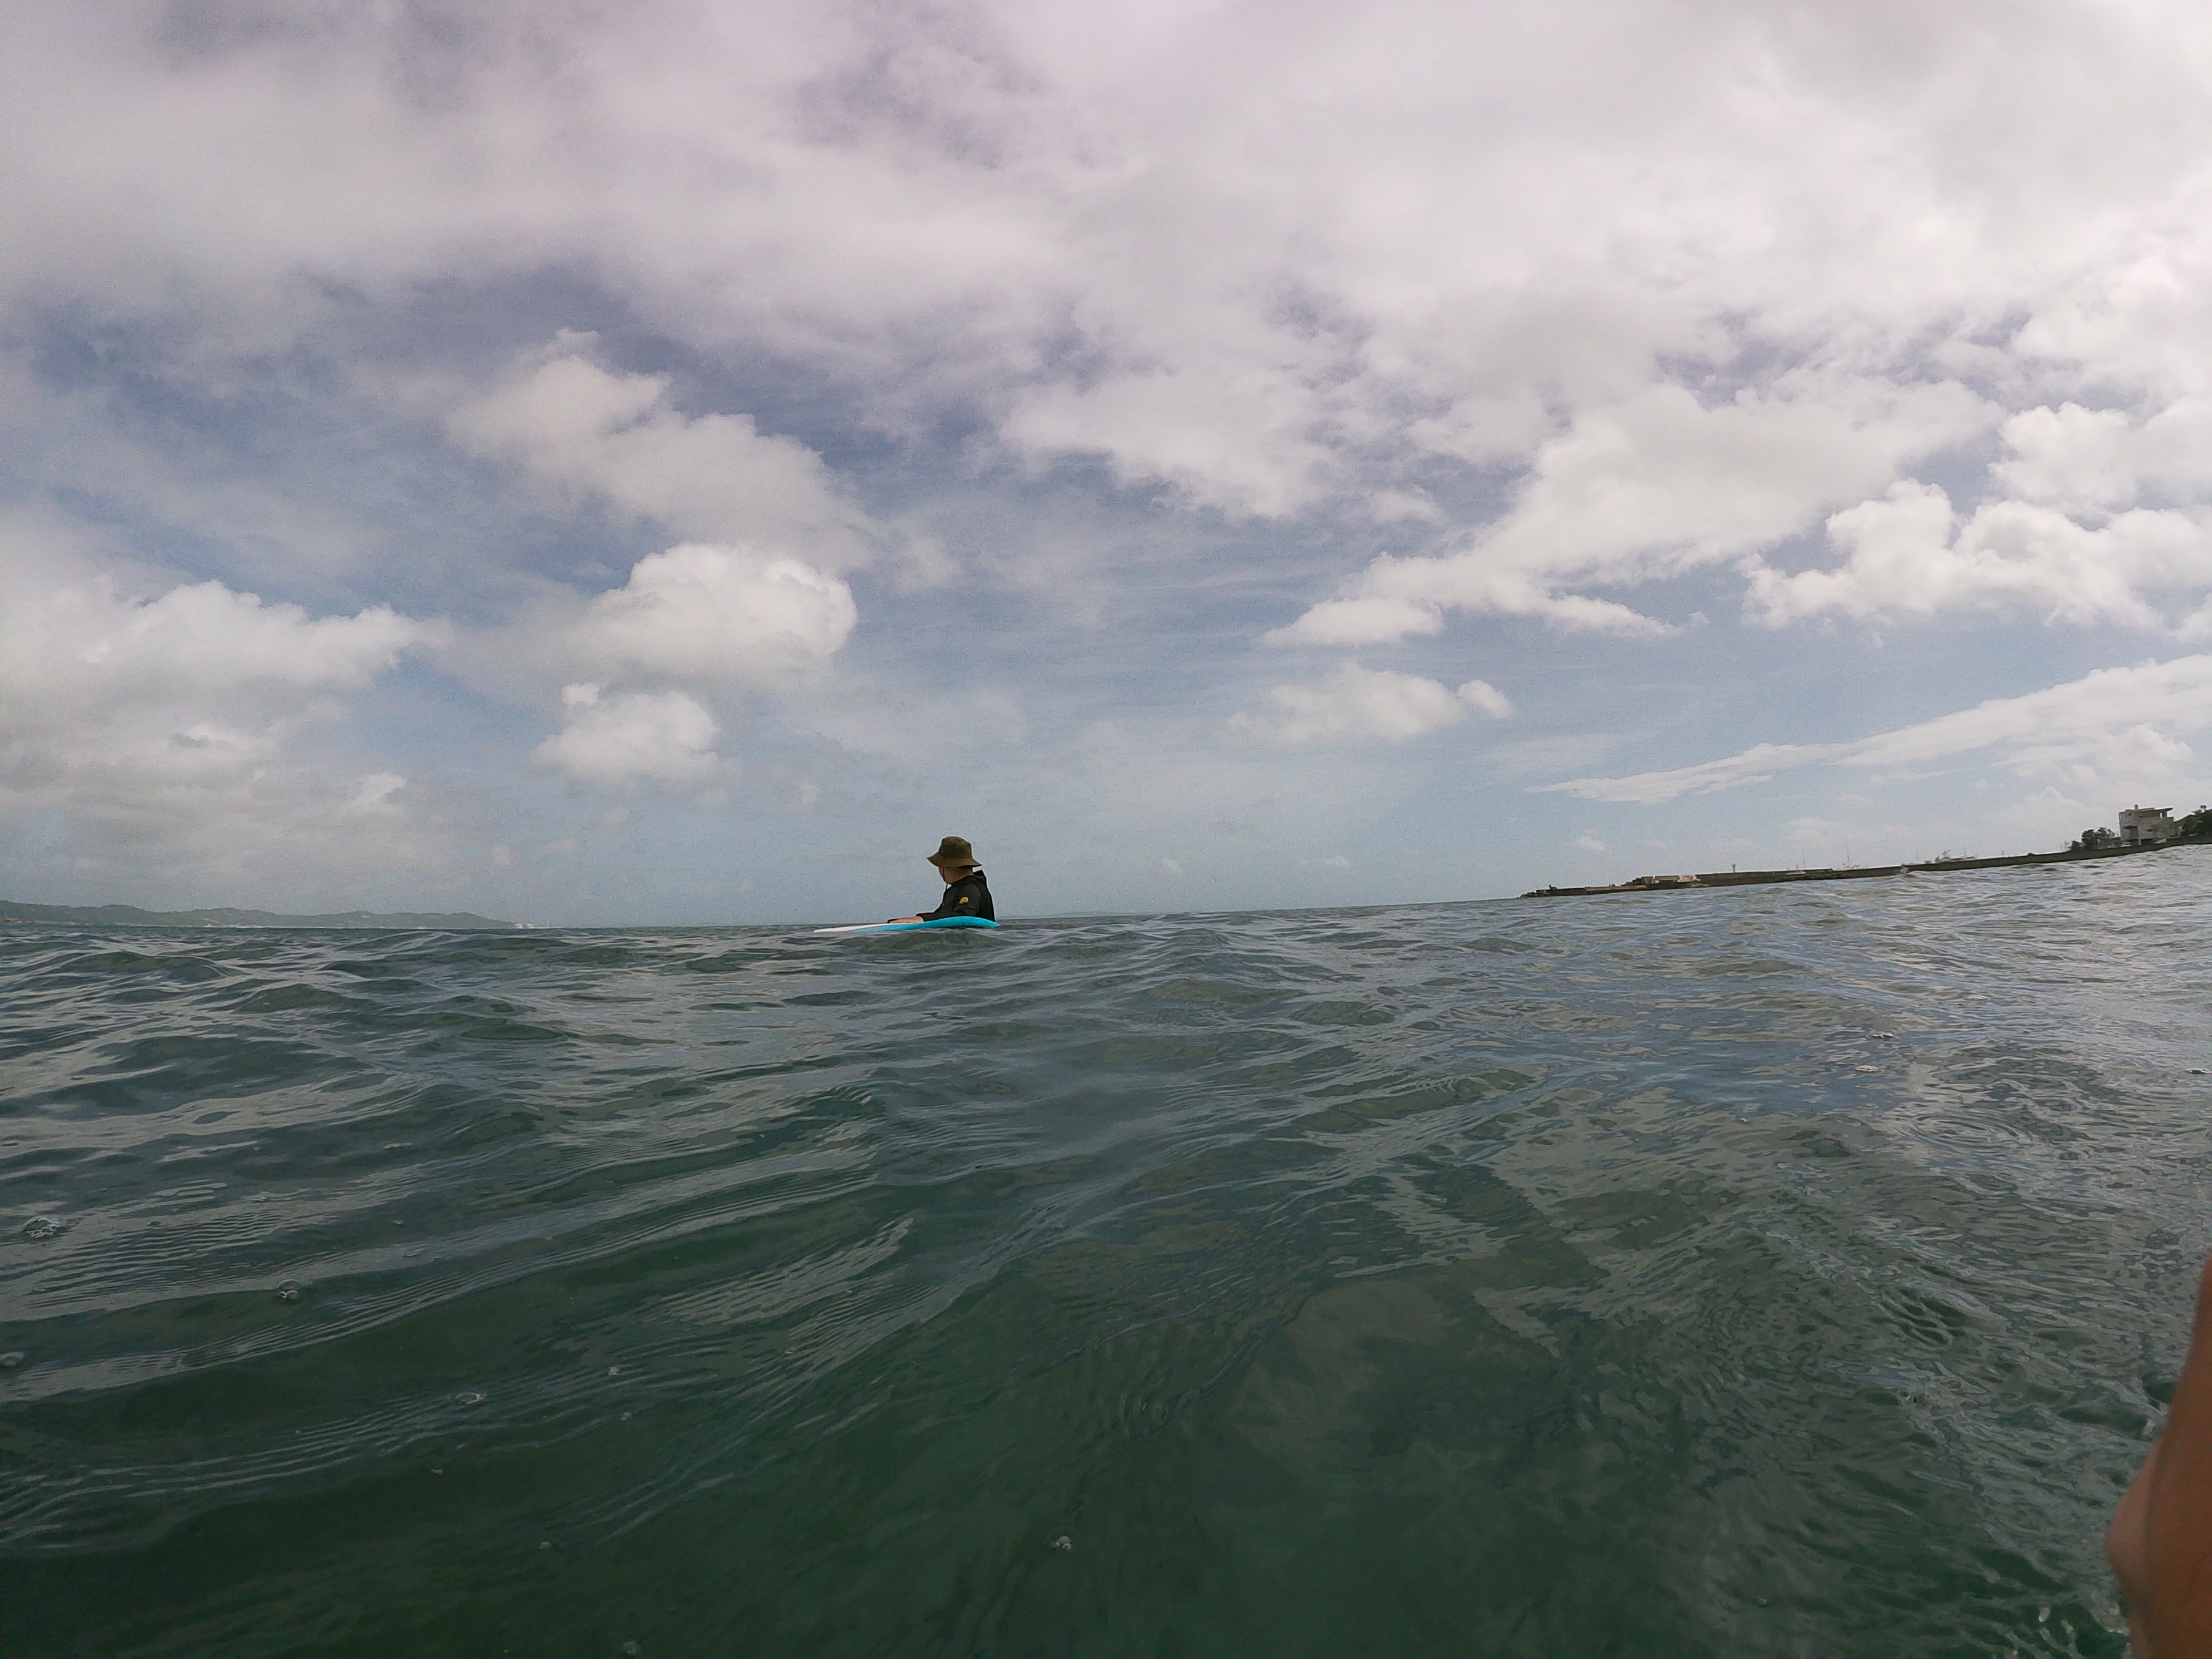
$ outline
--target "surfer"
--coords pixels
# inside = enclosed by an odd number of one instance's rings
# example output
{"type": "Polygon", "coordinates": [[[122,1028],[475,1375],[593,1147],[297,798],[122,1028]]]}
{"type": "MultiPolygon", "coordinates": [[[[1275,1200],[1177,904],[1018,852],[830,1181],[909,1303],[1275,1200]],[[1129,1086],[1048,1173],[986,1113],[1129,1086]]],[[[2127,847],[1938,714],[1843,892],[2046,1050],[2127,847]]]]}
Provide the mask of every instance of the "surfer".
{"type": "Polygon", "coordinates": [[[993,902],[984,872],[975,858],[970,842],[961,836],[945,836],[936,853],[927,855],[947,886],[938,908],[930,913],[891,919],[895,922],[915,922],[967,916],[995,921],[993,902]]]}
{"type": "Polygon", "coordinates": [[[2107,1555],[2127,1601],[2133,1659],[2187,1659],[2212,1652],[2212,1262],[2209,1262],[2199,1287],[2194,1329],[2163,1429],[2115,1513],[2106,1536],[2107,1555]]]}

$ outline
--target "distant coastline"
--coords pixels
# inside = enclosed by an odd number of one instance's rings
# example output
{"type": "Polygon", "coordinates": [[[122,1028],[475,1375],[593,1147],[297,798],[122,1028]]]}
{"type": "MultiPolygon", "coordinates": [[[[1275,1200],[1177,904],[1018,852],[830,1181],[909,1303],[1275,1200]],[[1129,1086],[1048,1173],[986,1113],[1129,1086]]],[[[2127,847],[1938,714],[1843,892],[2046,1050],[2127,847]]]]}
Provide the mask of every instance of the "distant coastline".
{"type": "Polygon", "coordinates": [[[157,913],[126,904],[87,907],[36,904],[0,900],[0,922],[114,927],[223,928],[301,928],[354,930],[508,931],[522,927],[521,924],[469,913],[372,913],[362,911],[305,915],[224,907],[157,913]]]}
{"type": "Polygon", "coordinates": [[[1990,858],[1946,858],[1883,866],[1704,872],[1694,874],[1639,877],[1627,882],[1609,885],[1542,888],[1521,894],[1523,898],[1636,893],[1812,881],[1833,881],[2036,866],[2146,855],[2184,847],[2212,844],[2212,836],[2188,836],[2149,845],[2112,847],[1990,858]]]}

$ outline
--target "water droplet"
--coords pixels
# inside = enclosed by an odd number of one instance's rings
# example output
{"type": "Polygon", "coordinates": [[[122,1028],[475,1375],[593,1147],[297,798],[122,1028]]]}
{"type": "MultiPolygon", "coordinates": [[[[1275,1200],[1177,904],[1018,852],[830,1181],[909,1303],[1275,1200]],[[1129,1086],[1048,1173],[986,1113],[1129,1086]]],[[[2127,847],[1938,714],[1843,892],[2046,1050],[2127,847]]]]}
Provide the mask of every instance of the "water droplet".
{"type": "Polygon", "coordinates": [[[32,1240],[43,1240],[58,1236],[67,1231],[67,1224],[60,1219],[48,1217],[35,1218],[25,1224],[21,1231],[23,1237],[32,1240]]]}
{"type": "Polygon", "coordinates": [[[289,1304],[301,1301],[304,1292],[304,1287],[297,1282],[287,1281],[279,1286],[276,1293],[278,1301],[289,1304]]]}
{"type": "Polygon", "coordinates": [[[0,1370],[10,1371],[20,1369],[26,1362],[27,1354],[21,1351],[11,1351],[0,1354],[0,1370]]]}
{"type": "Polygon", "coordinates": [[[459,1403],[466,1406],[472,1406],[483,1403],[489,1397],[482,1392],[471,1391],[462,1393],[456,1397],[459,1403]]]}

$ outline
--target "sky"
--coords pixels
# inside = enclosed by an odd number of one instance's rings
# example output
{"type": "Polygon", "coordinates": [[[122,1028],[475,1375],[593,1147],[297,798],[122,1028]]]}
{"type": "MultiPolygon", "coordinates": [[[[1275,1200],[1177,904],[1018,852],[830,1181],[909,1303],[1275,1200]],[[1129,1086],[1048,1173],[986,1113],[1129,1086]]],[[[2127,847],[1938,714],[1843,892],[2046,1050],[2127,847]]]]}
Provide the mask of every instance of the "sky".
{"type": "Polygon", "coordinates": [[[971,838],[1006,915],[1469,900],[1638,875],[2051,849],[2136,803],[2194,808],[2212,791],[2212,10],[2172,0],[1457,0],[1391,4],[1034,0],[415,0],[0,1],[0,896],[36,902],[447,910],[564,924],[866,921],[932,903],[938,838],[971,838]]]}

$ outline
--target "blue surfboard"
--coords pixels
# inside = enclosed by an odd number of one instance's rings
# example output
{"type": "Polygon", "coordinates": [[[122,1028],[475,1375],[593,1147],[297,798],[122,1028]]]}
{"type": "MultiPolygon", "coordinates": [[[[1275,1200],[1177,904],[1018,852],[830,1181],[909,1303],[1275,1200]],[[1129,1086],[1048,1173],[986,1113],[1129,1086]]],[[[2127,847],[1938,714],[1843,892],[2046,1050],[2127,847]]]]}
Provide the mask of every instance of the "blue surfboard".
{"type": "Polygon", "coordinates": [[[993,920],[970,916],[951,916],[915,922],[889,922],[826,927],[811,930],[817,933],[845,935],[945,929],[994,928],[1000,925],[993,920]]]}

